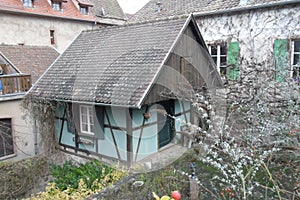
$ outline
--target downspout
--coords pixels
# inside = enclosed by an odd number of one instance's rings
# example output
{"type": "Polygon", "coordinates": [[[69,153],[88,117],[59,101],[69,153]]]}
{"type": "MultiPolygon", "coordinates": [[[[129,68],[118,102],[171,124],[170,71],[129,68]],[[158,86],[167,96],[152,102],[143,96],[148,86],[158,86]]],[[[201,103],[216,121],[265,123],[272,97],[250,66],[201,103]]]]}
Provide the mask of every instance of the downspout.
{"type": "Polygon", "coordinates": [[[35,155],[38,155],[39,154],[38,143],[38,133],[37,122],[35,118],[34,121],[33,129],[34,137],[34,149],[35,155]]]}

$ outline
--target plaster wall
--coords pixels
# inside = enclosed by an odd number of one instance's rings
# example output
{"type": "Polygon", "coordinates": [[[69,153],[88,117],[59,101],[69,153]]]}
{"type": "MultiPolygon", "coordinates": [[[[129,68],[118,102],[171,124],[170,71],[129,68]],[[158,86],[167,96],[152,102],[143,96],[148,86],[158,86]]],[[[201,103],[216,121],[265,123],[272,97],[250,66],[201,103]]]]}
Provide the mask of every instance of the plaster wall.
{"type": "Polygon", "coordinates": [[[92,22],[85,22],[79,21],[54,18],[47,17],[25,16],[13,14],[4,13],[0,13],[1,24],[0,35],[0,43],[14,45],[18,44],[31,45],[40,45],[51,46],[50,39],[50,30],[54,30],[55,38],[55,45],[53,45],[61,54],[82,30],[95,28],[96,25],[92,22]]]}
{"type": "Polygon", "coordinates": [[[28,117],[25,116],[20,105],[22,100],[23,99],[16,99],[18,100],[1,101],[0,104],[0,118],[11,118],[12,120],[12,133],[14,138],[14,142],[15,156],[10,160],[18,160],[29,157],[35,155],[34,133],[33,124],[28,117]]]}
{"type": "Polygon", "coordinates": [[[300,38],[300,5],[294,6],[292,7],[285,7],[277,8],[261,9],[237,12],[233,14],[216,15],[197,18],[197,22],[206,43],[211,43],[225,41],[229,42],[238,40],[240,49],[240,60],[241,64],[246,63],[265,63],[269,65],[273,65],[273,47],[275,39],[289,39],[300,38]]]}

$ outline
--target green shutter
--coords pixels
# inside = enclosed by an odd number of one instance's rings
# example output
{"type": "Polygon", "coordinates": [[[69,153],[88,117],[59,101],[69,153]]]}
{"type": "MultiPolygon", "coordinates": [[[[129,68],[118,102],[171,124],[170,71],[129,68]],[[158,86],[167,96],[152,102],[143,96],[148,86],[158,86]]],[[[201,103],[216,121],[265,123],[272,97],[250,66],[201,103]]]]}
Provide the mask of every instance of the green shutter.
{"type": "Polygon", "coordinates": [[[228,64],[227,71],[227,76],[228,80],[236,80],[238,79],[239,71],[239,43],[237,42],[231,42],[228,44],[227,59],[227,66],[228,64]]]}
{"type": "Polygon", "coordinates": [[[288,40],[286,39],[276,39],[274,43],[274,51],[276,75],[276,79],[279,81],[283,81],[286,75],[287,60],[288,50],[288,40]]]}

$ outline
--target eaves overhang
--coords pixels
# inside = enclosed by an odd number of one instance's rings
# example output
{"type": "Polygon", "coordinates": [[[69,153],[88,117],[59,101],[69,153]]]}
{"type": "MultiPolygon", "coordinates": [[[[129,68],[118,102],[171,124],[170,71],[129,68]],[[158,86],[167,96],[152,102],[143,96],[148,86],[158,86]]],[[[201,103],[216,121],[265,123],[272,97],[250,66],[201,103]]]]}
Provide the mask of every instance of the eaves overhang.
{"type": "Polygon", "coordinates": [[[195,12],[192,14],[196,17],[202,17],[214,15],[225,14],[237,12],[250,10],[254,10],[268,8],[274,7],[285,6],[295,4],[299,4],[300,2],[300,0],[291,0],[289,1],[279,2],[260,4],[252,5],[248,5],[237,7],[226,9],[218,10],[203,12],[195,12]]]}

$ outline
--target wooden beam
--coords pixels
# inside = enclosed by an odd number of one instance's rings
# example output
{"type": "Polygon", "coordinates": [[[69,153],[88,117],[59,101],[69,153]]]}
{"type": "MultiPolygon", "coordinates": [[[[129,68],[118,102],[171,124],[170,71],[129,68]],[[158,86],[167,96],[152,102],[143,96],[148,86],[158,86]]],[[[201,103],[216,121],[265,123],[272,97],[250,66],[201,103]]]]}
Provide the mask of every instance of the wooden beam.
{"type": "MultiPolygon", "coordinates": [[[[140,146],[141,141],[143,134],[144,127],[146,119],[145,118],[144,116],[143,119],[143,120],[140,132],[138,143],[135,155],[135,157],[134,161],[138,160],[137,159],[138,154],[140,146]]],[[[147,104],[145,111],[145,113],[148,112],[148,106],[147,104]]]]}
{"type": "Polygon", "coordinates": [[[104,113],[107,119],[110,129],[110,130],[112,137],[115,147],[116,152],[118,156],[118,159],[121,160],[121,158],[117,143],[115,137],[113,130],[111,127],[111,123],[109,118],[109,114],[108,116],[106,109],[104,107],[104,113]]]}
{"type": "Polygon", "coordinates": [[[127,136],[126,134],[127,138],[126,137],[127,145],[127,160],[128,164],[132,163],[133,161],[133,142],[132,135],[133,137],[132,120],[132,110],[130,107],[127,113],[126,111],[126,124],[127,136]]]}

